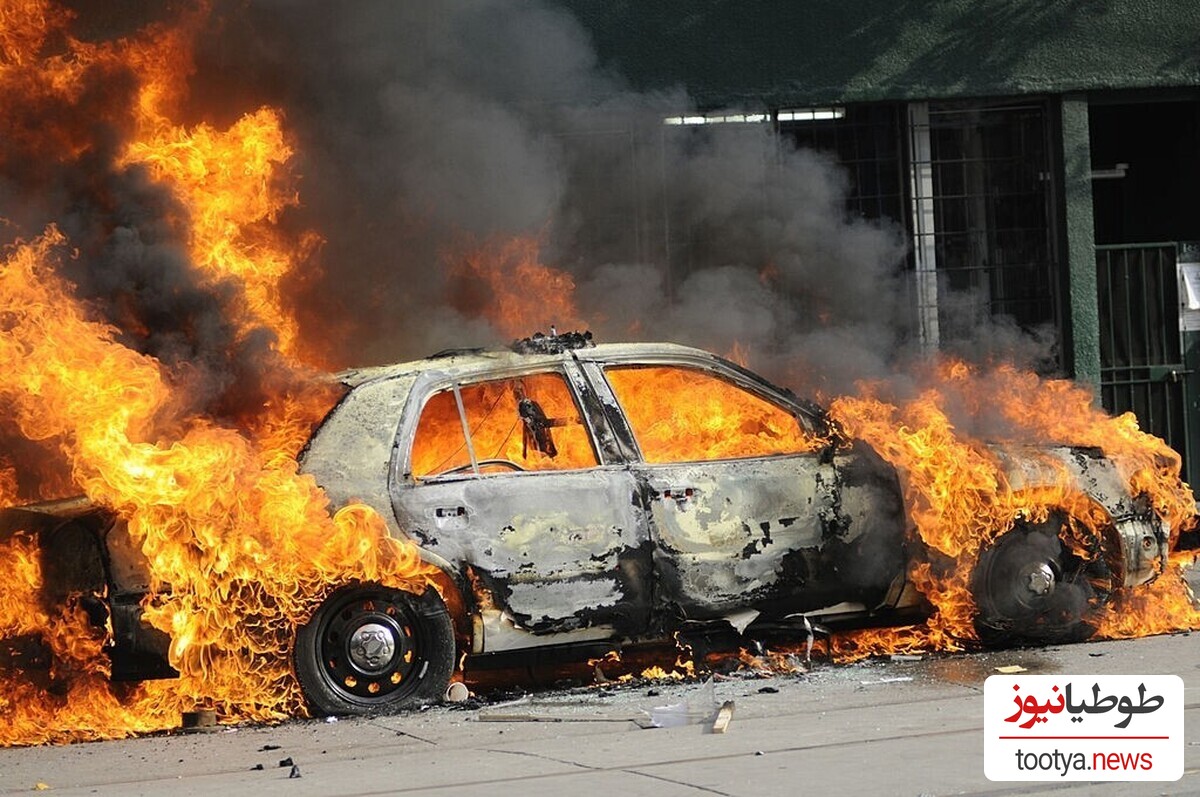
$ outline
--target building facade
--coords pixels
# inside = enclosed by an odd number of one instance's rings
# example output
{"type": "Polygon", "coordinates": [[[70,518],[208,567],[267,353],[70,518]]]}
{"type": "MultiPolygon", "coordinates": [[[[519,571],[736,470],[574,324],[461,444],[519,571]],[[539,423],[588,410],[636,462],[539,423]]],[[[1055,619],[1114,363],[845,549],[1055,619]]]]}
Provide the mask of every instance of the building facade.
{"type": "Polygon", "coordinates": [[[775,0],[559,0],[589,30],[601,61],[643,92],[683,87],[701,114],[765,114],[785,138],[830,153],[848,171],[852,212],[901,224],[907,234],[920,336],[930,348],[953,336],[955,320],[938,299],[948,291],[967,291],[991,315],[1007,317],[1024,329],[1053,330],[1058,360],[1046,369],[1093,384],[1108,411],[1135,411],[1143,428],[1167,440],[1183,457],[1192,480],[1200,474],[1200,5],[1190,0],[775,0]]]}

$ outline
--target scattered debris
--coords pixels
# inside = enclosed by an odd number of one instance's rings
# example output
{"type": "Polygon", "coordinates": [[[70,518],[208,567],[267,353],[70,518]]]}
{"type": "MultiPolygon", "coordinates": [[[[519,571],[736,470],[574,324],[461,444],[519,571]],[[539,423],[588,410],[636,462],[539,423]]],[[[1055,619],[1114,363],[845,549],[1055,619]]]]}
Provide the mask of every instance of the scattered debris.
{"type": "Polygon", "coordinates": [[[265,769],[264,765],[260,762],[251,767],[251,771],[262,771],[265,769]]]}
{"type": "Polygon", "coordinates": [[[35,790],[40,791],[49,790],[51,787],[47,784],[43,782],[37,782],[33,788],[35,790]]]}
{"type": "Polygon", "coordinates": [[[772,694],[777,693],[780,691],[778,687],[770,686],[763,686],[757,691],[760,693],[767,693],[772,694]]]}
{"type": "Polygon", "coordinates": [[[717,710],[717,706],[712,679],[711,678],[689,696],[686,702],[654,707],[650,710],[648,727],[663,728],[708,722],[717,710]]]}
{"type": "Polygon", "coordinates": [[[263,744],[258,750],[259,752],[263,752],[276,750],[281,749],[281,745],[271,744],[263,744]]]}
{"type": "Polygon", "coordinates": [[[471,692],[465,684],[459,681],[455,681],[450,683],[446,689],[444,696],[444,701],[450,703],[463,703],[471,697],[471,692]]]}
{"type": "Polygon", "coordinates": [[[871,681],[860,681],[860,685],[874,685],[894,683],[905,682],[909,682],[914,679],[910,676],[898,676],[896,677],[886,677],[871,681]]]}
{"type": "MultiPolygon", "coordinates": [[[[805,662],[801,662],[799,658],[794,655],[790,654],[785,657],[785,662],[788,666],[790,673],[802,675],[809,672],[811,662],[811,658],[807,658],[805,662]]],[[[811,645],[807,649],[811,653],[811,645]]]]}
{"type": "Polygon", "coordinates": [[[1018,665],[1007,665],[994,668],[996,672],[1003,674],[1014,674],[1028,671],[1025,667],[1018,665]]]}
{"type": "Polygon", "coordinates": [[[334,723],[338,722],[338,716],[327,716],[324,721],[328,724],[334,723]]]}
{"type": "Polygon", "coordinates": [[[1106,653],[1102,652],[1098,652],[1100,653],[1088,653],[1087,655],[1090,657],[1101,657],[1106,655],[1106,653]]]}
{"type": "Polygon", "coordinates": [[[299,766],[293,764],[290,771],[288,775],[289,779],[294,779],[302,777],[299,766]]]}
{"type": "Polygon", "coordinates": [[[920,661],[924,658],[923,654],[892,654],[889,659],[894,662],[905,662],[920,661]]]}
{"type": "Polygon", "coordinates": [[[734,710],[734,701],[730,700],[724,702],[716,714],[711,727],[711,732],[715,734],[723,734],[725,733],[732,718],[734,710]]]}
{"type": "Polygon", "coordinates": [[[219,729],[217,723],[215,710],[198,708],[188,712],[182,712],[180,729],[186,732],[212,732],[219,729]]]}
{"type": "Polygon", "coordinates": [[[279,761],[278,766],[281,768],[294,766],[294,761],[290,756],[279,761]]]}
{"type": "Polygon", "coordinates": [[[477,717],[477,721],[484,722],[629,722],[639,720],[640,716],[630,715],[618,715],[614,716],[598,715],[589,715],[585,716],[556,714],[514,713],[481,712],[477,717]]]}

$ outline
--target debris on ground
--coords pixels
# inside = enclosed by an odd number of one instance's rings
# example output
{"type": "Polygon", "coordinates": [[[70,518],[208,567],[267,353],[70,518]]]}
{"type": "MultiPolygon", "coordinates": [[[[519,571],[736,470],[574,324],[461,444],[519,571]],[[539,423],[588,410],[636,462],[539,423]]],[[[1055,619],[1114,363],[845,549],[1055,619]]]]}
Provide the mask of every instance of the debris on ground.
{"type": "Polygon", "coordinates": [[[996,672],[1003,674],[1014,674],[1028,671],[1025,667],[1018,665],[1007,665],[1005,666],[999,666],[994,668],[996,672]]]}
{"type": "Polygon", "coordinates": [[[288,775],[289,779],[294,779],[302,777],[298,765],[293,764],[290,771],[288,775]]]}
{"type": "Polygon", "coordinates": [[[634,721],[640,717],[632,715],[579,715],[532,713],[512,713],[482,712],[477,716],[477,721],[484,722],[627,722],[634,721]]]}
{"type": "Polygon", "coordinates": [[[714,719],[710,731],[715,734],[721,734],[725,733],[732,718],[734,710],[734,701],[729,700],[724,702],[722,706],[718,710],[714,719]]]}
{"type": "Polygon", "coordinates": [[[690,724],[708,723],[718,708],[715,697],[713,681],[710,677],[701,687],[692,692],[686,701],[652,708],[649,712],[649,722],[647,727],[677,727],[690,724]]]}
{"type": "Polygon", "coordinates": [[[894,677],[886,677],[875,680],[869,680],[860,681],[859,684],[864,686],[871,685],[877,685],[894,683],[909,682],[915,680],[910,676],[896,676],[894,677]]]}
{"type": "Polygon", "coordinates": [[[923,654],[893,654],[889,656],[891,662],[909,662],[920,661],[924,658],[923,654]]]}
{"type": "Polygon", "coordinates": [[[470,691],[466,685],[460,681],[453,681],[447,687],[444,696],[444,702],[451,703],[462,703],[468,700],[472,696],[470,691]]]}

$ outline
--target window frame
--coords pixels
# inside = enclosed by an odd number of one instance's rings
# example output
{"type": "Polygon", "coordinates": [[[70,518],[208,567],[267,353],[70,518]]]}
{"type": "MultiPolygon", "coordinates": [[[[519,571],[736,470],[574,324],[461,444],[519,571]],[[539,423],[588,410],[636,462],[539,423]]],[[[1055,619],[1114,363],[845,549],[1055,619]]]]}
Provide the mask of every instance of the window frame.
{"type": "Polygon", "coordinates": [[[631,449],[636,455],[636,463],[648,467],[667,467],[713,463],[727,463],[801,456],[817,456],[821,450],[768,454],[728,458],[679,460],[666,462],[652,462],[647,460],[624,407],[608,379],[607,372],[610,368],[675,368],[700,372],[731,385],[762,400],[793,417],[799,425],[802,432],[819,438],[825,425],[815,407],[806,407],[788,391],[775,387],[754,372],[712,355],[712,359],[644,356],[618,357],[589,361],[588,375],[593,382],[600,381],[617,410],[631,449]]]}
{"type": "Polygon", "coordinates": [[[486,371],[475,371],[450,377],[444,373],[428,379],[419,379],[410,394],[409,406],[398,428],[396,443],[398,480],[411,486],[452,482],[467,479],[492,478],[500,476],[521,477],[540,475],[586,472],[606,465],[598,441],[595,416],[581,392],[581,381],[572,374],[572,363],[564,361],[486,371]],[[492,472],[480,471],[461,393],[462,389],[491,382],[501,382],[542,375],[556,375],[561,379],[583,426],[588,444],[592,453],[593,463],[584,467],[492,472]],[[426,408],[433,397],[452,390],[469,460],[469,469],[458,472],[415,477],[412,471],[413,452],[417,431],[426,408]]]}

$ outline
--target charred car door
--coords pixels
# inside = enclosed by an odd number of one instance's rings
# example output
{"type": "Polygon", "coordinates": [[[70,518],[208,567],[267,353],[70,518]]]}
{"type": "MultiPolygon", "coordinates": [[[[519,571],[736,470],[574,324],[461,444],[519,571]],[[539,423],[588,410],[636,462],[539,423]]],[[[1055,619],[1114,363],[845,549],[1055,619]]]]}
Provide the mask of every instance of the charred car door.
{"type": "MultiPolygon", "coordinates": [[[[742,608],[756,608],[768,615],[819,610],[854,600],[857,608],[871,608],[904,569],[899,499],[892,487],[873,483],[858,452],[845,450],[835,455],[832,442],[817,432],[815,419],[739,371],[717,361],[691,364],[604,364],[602,376],[621,409],[642,457],[635,467],[649,510],[659,600],[690,618],[714,617],[742,608]]],[[[598,364],[587,367],[593,379],[600,377],[598,364]]]]}
{"type": "Polygon", "coordinates": [[[609,452],[612,436],[586,391],[586,384],[572,363],[553,368],[415,387],[408,407],[417,414],[400,425],[412,431],[408,446],[401,442],[402,468],[392,493],[398,520],[428,549],[469,572],[476,585],[517,628],[542,635],[603,626],[622,634],[638,633],[647,624],[650,556],[644,516],[631,499],[635,491],[632,473],[609,452]]]}

